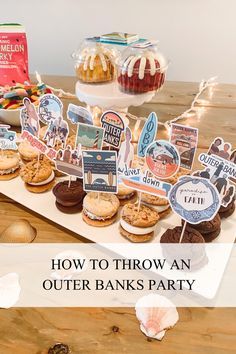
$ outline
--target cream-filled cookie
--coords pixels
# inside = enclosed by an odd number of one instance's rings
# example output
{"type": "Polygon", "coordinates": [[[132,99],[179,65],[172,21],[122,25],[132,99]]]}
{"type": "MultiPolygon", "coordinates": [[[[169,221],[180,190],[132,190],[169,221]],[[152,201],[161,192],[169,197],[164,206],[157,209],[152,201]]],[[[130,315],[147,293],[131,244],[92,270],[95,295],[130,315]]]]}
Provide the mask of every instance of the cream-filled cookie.
{"type": "Polygon", "coordinates": [[[34,193],[41,193],[45,192],[49,190],[53,187],[55,178],[55,175],[53,170],[52,167],[48,161],[44,159],[39,161],[35,160],[32,161],[23,166],[22,167],[20,171],[20,175],[25,184],[27,190],[34,193]]]}
{"type": "Polygon", "coordinates": [[[88,224],[93,226],[102,227],[107,226],[111,224],[115,221],[117,217],[117,213],[120,205],[119,200],[114,194],[105,193],[89,192],[85,197],[83,201],[83,211],[82,216],[84,221],[88,224]]]}
{"type": "Polygon", "coordinates": [[[19,174],[19,169],[20,165],[18,156],[15,154],[10,155],[6,154],[2,154],[4,155],[0,155],[0,180],[9,180],[14,178],[18,176],[19,174]]]}
{"type": "Polygon", "coordinates": [[[154,209],[158,212],[160,218],[162,218],[168,215],[171,211],[170,205],[167,199],[157,196],[145,193],[142,193],[141,197],[142,203],[153,208],[154,209]]]}
{"type": "Polygon", "coordinates": [[[158,213],[153,209],[143,204],[141,204],[139,208],[137,204],[126,204],[123,208],[120,223],[120,231],[121,235],[129,239],[130,241],[138,243],[139,242],[147,242],[153,238],[156,225],[159,219],[158,213]]]}
{"type": "Polygon", "coordinates": [[[120,202],[121,207],[122,206],[128,203],[132,203],[136,202],[137,198],[137,192],[133,189],[127,187],[121,184],[120,184],[118,188],[118,191],[117,196],[120,202]]]}
{"type": "Polygon", "coordinates": [[[24,141],[22,142],[21,142],[18,148],[18,151],[22,160],[26,162],[33,161],[31,160],[37,159],[39,153],[37,149],[33,148],[28,141],[24,141]]]}
{"type": "Polygon", "coordinates": [[[178,181],[181,176],[188,175],[190,174],[189,170],[183,169],[185,168],[180,167],[177,173],[173,176],[169,178],[164,180],[164,181],[173,185],[178,182],[178,181]]]}

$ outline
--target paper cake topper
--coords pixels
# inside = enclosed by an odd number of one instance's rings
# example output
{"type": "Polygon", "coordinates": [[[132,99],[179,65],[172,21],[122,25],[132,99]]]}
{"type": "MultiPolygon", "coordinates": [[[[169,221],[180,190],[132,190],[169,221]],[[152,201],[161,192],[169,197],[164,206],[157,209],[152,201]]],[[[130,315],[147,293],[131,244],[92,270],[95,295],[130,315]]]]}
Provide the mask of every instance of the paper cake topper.
{"type": "Polygon", "coordinates": [[[163,140],[157,140],[149,145],[146,151],[146,162],[149,169],[156,177],[163,179],[169,178],[177,172],[179,168],[180,163],[180,159],[179,154],[175,146],[167,141],[163,140]]]}
{"type": "Polygon", "coordinates": [[[102,114],[101,121],[102,127],[103,127],[105,131],[104,136],[104,142],[108,144],[117,148],[120,146],[122,132],[124,131],[124,123],[122,118],[117,112],[111,111],[107,111],[102,114]]]}
{"type": "Polygon", "coordinates": [[[212,220],[217,213],[220,206],[220,197],[218,192],[216,188],[212,183],[205,179],[197,177],[191,176],[182,176],[179,180],[173,187],[170,192],[169,197],[170,204],[174,212],[178,214],[181,218],[188,222],[192,224],[197,224],[203,221],[207,221],[212,220]]]}
{"type": "Polygon", "coordinates": [[[77,146],[80,144],[84,147],[88,149],[100,150],[102,147],[103,141],[104,129],[100,127],[97,127],[92,125],[79,123],[77,128],[76,145],[77,146]]]}
{"type": "Polygon", "coordinates": [[[88,150],[86,151],[82,151],[83,159],[83,173],[84,177],[83,179],[84,191],[93,191],[111,193],[117,193],[117,156],[115,151],[101,151],[88,150]]]}
{"type": "Polygon", "coordinates": [[[198,129],[196,128],[191,127],[173,123],[171,126],[171,133],[170,142],[176,147],[179,152],[180,158],[180,166],[186,169],[190,169],[191,171],[194,160],[195,153],[197,148],[198,140],[198,129]]]}
{"type": "Polygon", "coordinates": [[[75,176],[79,178],[83,178],[82,161],[82,156],[80,147],[79,145],[77,149],[71,149],[73,148],[69,145],[68,144],[64,150],[60,149],[58,151],[56,155],[55,163],[56,169],[70,176],[75,176]]]}
{"type": "Polygon", "coordinates": [[[26,139],[32,147],[38,150],[39,154],[43,154],[49,158],[50,160],[54,160],[54,159],[56,155],[56,151],[53,149],[49,147],[39,139],[39,131],[40,127],[39,120],[39,116],[34,106],[27,97],[23,100],[24,104],[24,105],[20,111],[21,133],[21,137],[22,139],[26,139]]]}
{"type": "Polygon", "coordinates": [[[207,154],[203,153],[199,155],[198,159],[204,167],[206,169],[199,171],[197,171],[196,174],[204,178],[208,179],[215,185],[217,189],[220,194],[221,200],[221,205],[225,207],[229,205],[235,197],[236,187],[230,182],[236,183],[236,150],[232,151],[232,147],[229,142],[225,142],[222,137],[216,137],[211,144],[207,154]]]}
{"type": "Polygon", "coordinates": [[[44,94],[40,99],[38,111],[39,113],[39,118],[44,124],[49,125],[51,121],[53,121],[58,118],[62,116],[63,106],[62,102],[61,101],[58,97],[53,94],[44,94]]]}
{"type": "Polygon", "coordinates": [[[157,132],[158,126],[158,119],[155,113],[156,112],[151,112],[149,116],[143,127],[139,140],[137,150],[137,155],[140,157],[145,157],[146,151],[148,146],[155,140],[157,132]]]}
{"type": "Polygon", "coordinates": [[[203,153],[199,155],[199,160],[206,169],[199,171],[195,172],[194,175],[198,175],[203,178],[210,180],[214,184],[218,191],[220,195],[221,199],[221,204],[225,207],[231,203],[235,195],[235,190],[236,192],[235,186],[230,183],[231,180],[234,184],[236,181],[236,164],[233,162],[220,157],[216,155],[210,155],[203,153]]]}
{"type": "Polygon", "coordinates": [[[20,113],[20,118],[22,131],[27,131],[32,135],[38,138],[39,136],[39,131],[40,127],[39,122],[39,118],[38,114],[34,105],[29,99],[30,98],[25,97],[23,100],[24,105],[21,110],[20,113]]]}
{"type": "Polygon", "coordinates": [[[50,148],[40,140],[39,139],[35,137],[26,130],[23,130],[22,134],[21,132],[21,137],[23,140],[26,139],[32,147],[38,150],[39,154],[43,154],[51,160],[54,161],[55,158],[57,153],[53,148],[50,148]]]}
{"type": "Polygon", "coordinates": [[[125,141],[122,142],[119,150],[118,159],[118,171],[121,172],[127,167],[131,167],[132,162],[134,157],[134,147],[131,141],[132,141],[132,133],[129,127],[126,127],[125,130],[125,141]]]}
{"type": "Polygon", "coordinates": [[[159,196],[163,198],[168,198],[169,193],[172,187],[172,185],[168,183],[161,181],[157,180],[157,179],[150,176],[150,172],[148,171],[143,172],[145,173],[141,173],[140,169],[126,169],[123,175],[120,175],[120,179],[123,184],[129,188],[130,188],[146,193],[153,195],[159,196]]]}
{"type": "Polygon", "coordinates": [[[11,131],[9,130],[10,126],[8,125],[0,124],[0,150],[17,150],[16,139],[16,133],[13,131],[11,131]]]}
{"type": "Polygon", "coordinates": [[[69,103],[67,113],[68,120],[69,120],[74,124],[82,123],[87,124],[93,125],[93,119],[91,114],[86,108],[69,103]]]}
{"type": "Polygon", "coordinates": [[[39,117],[42,122],[48,125],[46,132],[43,139],[46,141],[47,146],[54,147],[57,143],[62,144],[62,147],[65,148],[66,142],[69,132],[69,127],[67,122],[63,118],[63,105],[60,99],[56,96],[52,94],[46,94],[40,98],[39,109],[39,117]]]}
{"type": "MultiPolygon", "coordinates": [[[[225,142],[223,138],[222,137],[218,137],[216,138],[215,138],[213,142],[212,142],[208,151],[208,155],[215,155],[227,160],[232,161],[231,159],[232,157],[233,151],[231,151],[232,146],[231,145],[229,142],[225,142]]],[[[234,163],[236,162],[234,161],[233,161],[234,163]]]]}

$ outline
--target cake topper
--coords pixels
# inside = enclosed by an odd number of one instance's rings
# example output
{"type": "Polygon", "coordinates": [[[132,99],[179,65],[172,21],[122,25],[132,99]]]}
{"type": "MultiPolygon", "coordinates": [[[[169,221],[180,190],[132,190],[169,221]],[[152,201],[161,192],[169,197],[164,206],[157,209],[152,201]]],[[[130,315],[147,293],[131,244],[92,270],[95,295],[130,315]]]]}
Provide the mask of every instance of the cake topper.
{"type": "Polygon", "coordinates": [[[77,147],[79,144],[83,147],[90,149],[99,150],[102,148],[103,141],[104,129],[100,127],[97,127],[92,125],[79,123],[77,127],[76,144],[77,147]]]}
{"type": "Polygon", "coordinates": [[[170,142],[176,147],[179,152],[180,158],[180,166],[183,168],[191,170],[194,160],[195,153],[197,148],[198,140],[198,129],[196,128],[191,127],[174,123],[172,124],[171,125],[171,131],[170,142]]]}
{"type": "Polygon", "coordinates": [[[172,188],[170,192],[169,197],[170,204],[174,212],[178,214],[181,218],[188,222],[192,224],[197,224],[203,221],[207,221],[212,220],[217,213],[219,209],[220,205],[220,197],[219,193],[217,189],[211,182],[206,179],[200,177],[190,176],[182,176],[176,184],[172,188]]]}
{"type": "Polygon", "coordinates": [[[174,175],[178,171],[180,163],[180,159],[179,154],[175,146],[169,142],[164,140],[157,140],[152,143],[147,147],[146,154],[146,162],[149,169],[157,178],[166,179],[174,175]]]}
{"type": "Polygon", "coordinates": [[[46,141],[47,146],[54,147],[57,143],[61,144],[64,149],[66,145],[66,140],[69,133],[69,129],[68,124],[63,118],[63,105],[60,99],[56,96],[52,94],[46,94],[41,97],[39,105],[39,117],[42,122],[48,126],[45,134],[43,139],[46,141]]]}
{"type": "Polygon", "coordinates": [[[84,177],[83,182],[85,191],[93,191],[109,193],[117,193],[117,155],[115,151],[108,151],[96,150],[98,151],[91,150],[82,151],[83,161],[83,173],[84,177]]]}
{"type": "Polygon", "coordinates": [[[70,176],[75,176],[79,178],[83,178],[82,163],[82,159],[81,148],[80,144],[76,149],[74,149],[69,145],[67,145],[65,149],[59,149],[57,152],[55,160],[55,165],[57,170],[70,176]]]}
{"type": "Polygon", "coordinates": [[[157,180],[155,177],[150,176],[150,172],[146,170],[142,173],[139,169],[129,169],[125,171],[124,170],[124,174],[120,176],[120,179],[123,184],[129,188],[130,188],[146,193],[164,198],[168,198],[169,193],[171,189],[172,185],[168,183],[161,181],[157,180]]]}
{"type": "Polygon", "coordinates": [[[16,139],[16,132],[9,130],[10,126],[9,125],[1,124],[0,125],[0,150],[17,150],[16,139]]]}
{"type": "Polygon", "coordinates": [[[33,148],[37,149],[38,153],[38,159],[40,158],[40,154],[44,154],[46,156],[51,160],[55,160],[54,159],[56,155],[56,151],[53,149],[49,147],[39,139],[39,128],[40,130],[39,116],[35,108],[32,104],[28,102],[29,100],[30,99],[26,98],[24,100],[24,105],[20,111],[21,134],[21,138],[24,140],[25,138],[33,148]]]}
{"type": "Polygon", "coordinates": [[[124,124],[122,117],[116,112],[111,110],[103,113],[101,119],[101,124],[105,131],[104,136],[104,142],[114,147],[119,148],[120,145],[122,132],[123,132],[125,127],[124,124]]]}
{"type": "Polygon", "coordinates": [[[36,108],[29,98],[25,97],[23,100],[24,105],[21,110],[20,117],[21,124],[22,130],[27,131],[32,135],[38,138],[39,136],[39,131],[40,127],[39,122],[39,117],[36,108]]]}
{"type": "Polygon", "coordinates": [[[93,125],[93,119],[91,113],[85,108],[84,107],[75,105],[70,103],[68,106],[67,115],[68,120],[69,120],[74,124],[82,123],[87,124],[93,125]]]}
{"type": "Polygon", "coordinates": [[[130,168],[134,157],[134,147],[131,141],[132,141],[132,133],[129,127],[126,127],[125,130],[125,139],[121,144],[119,151],[118,158],[118,172],[120,172],[122,173],[126,167],[130,168]]]}
{"type": "Polygon", "coordinates": [[[158,119],[154,111],[148,116],[148,118],[143,127],[139,140],[137,150],[137,155],[140,157],[145,157],[146,151],[148,146],[153,142],[156,137],[158,126],[158,119]]]}

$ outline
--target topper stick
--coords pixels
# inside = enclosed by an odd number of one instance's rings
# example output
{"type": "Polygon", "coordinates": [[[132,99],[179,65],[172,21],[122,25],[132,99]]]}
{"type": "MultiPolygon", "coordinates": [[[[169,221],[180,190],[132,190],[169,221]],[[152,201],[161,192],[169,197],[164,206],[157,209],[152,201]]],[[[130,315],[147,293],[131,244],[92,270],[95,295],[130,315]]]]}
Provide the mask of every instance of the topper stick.
{"type": "Polygon", "coordinates": [[[71,174],[69,177],[68,188],[70,188],[71,184],[71,174]]]}
{"type": "Polygon", "coordinates": [[[180,238],[179,243],[181,243],[184,235],[187,224],[187,221],[184,221],[184,222],[181,234],[180,238]]]}
{"type": "Polygon", "coordinates": [[[98,191],[97,194],[98,201],[100,201],[100,193],[98,191]]]}
{"type": "Polygon", "coordinates": [[[139,192],[138,197],[138,213],[140,210],[141,202],[142,192],[139,192]]]}
{"type": "Polygon", "coordinates": [[[40,152],[38,152],[37,161],[37,166],[36,173],[38,173],[40,161],[40,152]]]}

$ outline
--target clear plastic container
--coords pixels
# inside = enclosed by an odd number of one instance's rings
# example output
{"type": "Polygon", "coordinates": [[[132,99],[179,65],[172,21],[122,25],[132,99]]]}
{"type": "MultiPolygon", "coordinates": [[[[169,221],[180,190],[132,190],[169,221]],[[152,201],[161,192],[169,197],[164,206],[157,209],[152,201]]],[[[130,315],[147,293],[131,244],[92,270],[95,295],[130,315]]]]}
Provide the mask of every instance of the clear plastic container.
{"type": "Polygon", "coordinates": [[[165,58],[157,49],[157,45],[154,45],[144,48],[129,47],[123,52],[120,60],[118,66],[118,81],[120,89],[124,92],[132,94],[139,94],[159,90],[164,83],[168,66],[168,62],[165,58]]]}
{"type": "Polygon", "coordinates": [[[107,46],[100,43],[89,40],[85,40],[77,52],[73,53],[72,56],[75,61],[75,68],[76,74],[78,78],[81,82],[88,83],[99,83],[110,82],[116,78],[117,70],[117,61],[119,57],[119,53],[111,46],[107,46]]]}

